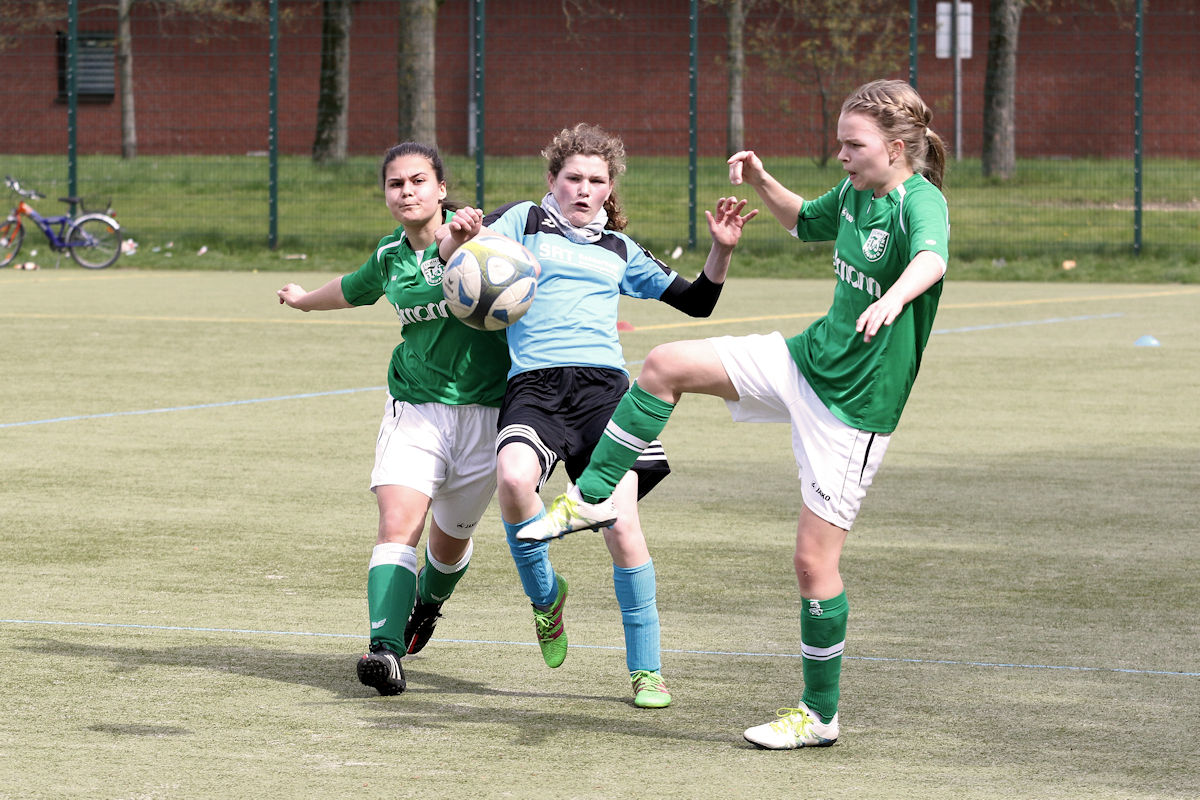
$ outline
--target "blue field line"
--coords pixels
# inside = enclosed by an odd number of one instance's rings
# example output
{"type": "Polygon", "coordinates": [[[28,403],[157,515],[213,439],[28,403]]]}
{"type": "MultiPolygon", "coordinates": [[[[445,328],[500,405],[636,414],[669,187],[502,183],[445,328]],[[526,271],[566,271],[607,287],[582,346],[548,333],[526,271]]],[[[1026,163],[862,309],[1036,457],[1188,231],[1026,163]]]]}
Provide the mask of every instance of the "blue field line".
{"type": "Polygon", "coordinates": [[[956,328],[932,330],[931,335],[972,332],[1015,327],[1033,326],[1069,322],[1086,321],[1117,318],[1122,317],[1124,313],[1110,313],[1097,315],[1085,315],[1070,317],[1056,317],[1047,319],[988,324],[956,328]]]}
{"type": "MultiPolygon", "coordinates": [[[[1076,672],[1095,672],[1182,677],[1200,677],[1200,672],[1186,672],[1162,670],[1011,663],[887,657],[843,656],[845,660],[888,663],[982,667],[1000,669],[1054,670],[1076,672]]],[[[80,622],[13,619],[0,619],[0,624],[109,628],[162,631],[239,634],[269,636],[287,636],[317,638],[364,639],[361,634],[353,634],[182,626],[153,625],[126,623],[80,622]]],[[[800,659],[803,655],[796,653],[784,653],[725,651],[663,648],[664,653],[687,655],[706,655],[732,657],[800,659]]],[[[490,645],[532,647],[537,643],[500,640],[456,639],[436,639],[432,642],[473,645],[490,645]]],[[[592,645],[570,644],[569,648],[578,649],[625,651],[624,647],[612,645],[592,645]]]]}
{"type": "Polygon", "coordinates": [[[218,402],[203,404],[152,409],[123,411],[71,416],[10,423],[0,423],[0,428],[4,428],[112,417],[142,415],[206,409],[291,400],[305,399],[374,391],[386,390],[387,386],[377,386],[270,397],[218,402]]]}

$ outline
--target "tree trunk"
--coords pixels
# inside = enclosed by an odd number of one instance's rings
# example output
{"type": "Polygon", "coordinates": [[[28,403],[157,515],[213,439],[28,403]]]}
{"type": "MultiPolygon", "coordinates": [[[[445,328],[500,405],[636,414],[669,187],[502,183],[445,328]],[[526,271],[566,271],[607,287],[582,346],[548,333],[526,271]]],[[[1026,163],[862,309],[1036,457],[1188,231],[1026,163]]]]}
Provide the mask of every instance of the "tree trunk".
{"type": "Polygon", "coordinates": [[[137,133],[136,129],[133,76],[133,60],[131,22],[131,10],[134,0],[117,0],[117,58],[120,92],[121,153],[123,159],[134,159],[137,153],[137,133]]]}
{"type": "Polygon", "coordinates": [[[347,156],[348,138],[350,40],[352,16],[352,0],[323,0],[322,46],[316,130],[312,152],[313,162],[322,163],[344,160],[347,156]]]}
{"type": "Polygon", "coordinates": [[[436,109],[434,83],[435,69],[435,37],[438,0],[404,0],[400,4],[400,33],[398,45],[399,109],[398,137],[400,141],[416,141],[436,147],[436,109]]]}
{"type": "Polygon", "coordinates": [[[731,0],[727,9],[728,25],[728,87],[727,130],[727,155],[744,150],[745,129],[744,108],[745,49],[744,34],[747,9],[743,0],[731,0]]]}
{"type": "Polygon", "coordinates": [[[1015,94],[1019,24],[1025,0],[991,0],[990,23],[984,93],[982,160],[983,176],[1008,180],[1016,175],[1015,119],[1016,99],[1015,94]]]}

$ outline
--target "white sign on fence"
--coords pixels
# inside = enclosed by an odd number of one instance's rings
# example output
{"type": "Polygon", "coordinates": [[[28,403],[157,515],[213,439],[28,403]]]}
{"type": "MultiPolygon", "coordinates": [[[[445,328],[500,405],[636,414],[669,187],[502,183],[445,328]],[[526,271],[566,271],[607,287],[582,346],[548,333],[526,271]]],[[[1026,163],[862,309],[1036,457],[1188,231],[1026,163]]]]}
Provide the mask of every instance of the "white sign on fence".
{"type": "MultiPolygon", "coordinates": [[[[938,2],[936,6],[936,58],[953,58],[951,44],[952,10],[956,4],[952,2],[938,2]]],[[[958,2],[958,57],[962,59],[970,58],[972,54],[972,2],[958,2]]]]}

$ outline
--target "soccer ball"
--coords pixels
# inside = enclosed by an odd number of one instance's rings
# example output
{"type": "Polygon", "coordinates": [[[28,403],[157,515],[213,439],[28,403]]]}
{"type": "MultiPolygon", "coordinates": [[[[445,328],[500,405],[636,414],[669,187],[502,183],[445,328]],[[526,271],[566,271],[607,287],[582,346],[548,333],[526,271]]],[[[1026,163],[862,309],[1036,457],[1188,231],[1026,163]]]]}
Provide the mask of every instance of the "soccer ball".
{"type": "Polygon", "coordinates": [[[501,235],[485,231],[462,245],[449,260],[443,274],[443,292],[450,312],[465,324],[478,330],[493,331],[507,327],[522,317],[533,302],[539,268],[533,254],[520,243],[501,235]]]}

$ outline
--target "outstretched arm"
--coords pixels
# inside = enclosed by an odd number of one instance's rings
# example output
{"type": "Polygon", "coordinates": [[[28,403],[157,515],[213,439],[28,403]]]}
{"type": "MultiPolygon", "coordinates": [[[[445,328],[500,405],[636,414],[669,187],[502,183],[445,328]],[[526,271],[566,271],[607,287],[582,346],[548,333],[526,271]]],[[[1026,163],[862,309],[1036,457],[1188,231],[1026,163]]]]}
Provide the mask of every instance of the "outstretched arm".
{"type": "Polygon", "coordinates": [[[723,283],[726,277],[733,251],[740,239],[744,225],[758,214],[758,209],[753,209],[745,215],[741,215],[748,201],[732,197],[722,197],[716,203],[716,213],[706,210],[706,217],[712,241],[710,251],[704,266],[703,273],[712,282],[718,284],[723,283]]]}
{"type": "Polygon", "coordinates": [[[349,308],[354,307],[345,299],[341,286],[341,277],[333,279],[318,289],[308,293],[299,285],[290,283],[277,291],[279,302],[306,312],[316,310],[329,310],[349,308]]]}
{"type": "Polygon", "coordinates": [[[712,313],[719,298],[729,267],[733,250],[739,240],[745,223],[758,214],[757,209],[741,215],[747,202],[731,197],[718,199],[716,213],[705,211],[713,241],[702,272],[695,281],[689,282],[679,275],[660,297],[662,301],[692,317],[708,317],[712,313]]]}
{"type": "Polygon", "coordinates": [[[798,216],[804,201],[802,197],[787,189],[766,171],[761,160],[752,150],[737,152],[728,159],[730,183],[734,185],[740,185],[744,182],[753,187],[762,201],[784,228],[790,231],[796,227],[798,216]]]}

